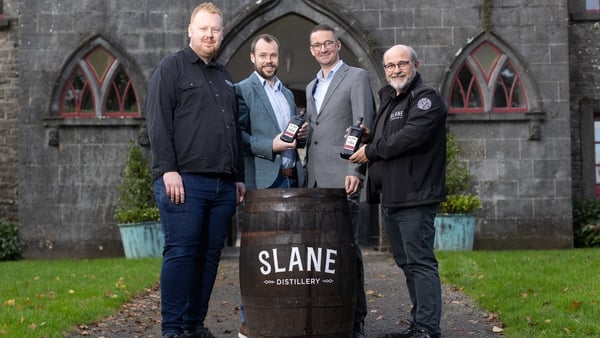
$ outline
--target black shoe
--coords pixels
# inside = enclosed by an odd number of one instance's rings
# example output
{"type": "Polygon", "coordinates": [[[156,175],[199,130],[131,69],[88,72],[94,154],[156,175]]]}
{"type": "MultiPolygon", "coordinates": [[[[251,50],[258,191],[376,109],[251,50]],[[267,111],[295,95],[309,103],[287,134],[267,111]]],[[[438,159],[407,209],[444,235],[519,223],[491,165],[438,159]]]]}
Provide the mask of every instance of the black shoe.
{"type": "Polygon", "coordinates": [[[179,338],[179,335],[172,333],[168,333],[164,335],[163,338],[179,338]]]}
{"type": "Polygon", "coordinates": [[[415,329],[410,336],[406,336],[408,337],[415,338],[439,338],[442,336],[441,335],[428,332],[428,331],[421,329],[415,329]]]}
{"type": "Polygon", "coordinates": [[[399,337],[413,337],[413,334],[418,330],[416,326],[413,322],[411,322],[409,327],[399,333],[399,337]]]}
{"type": "Polygon", "coordinates": [[[212,334],[212,332],[207,328],[203,328],[202,330],[197,332],[196,335],[197,338],[216,338],[216,336],[212,334]]]}
{"type": "Polygon", "coordinates": [[[364,323],[362,320],[361,322],[357,322],[354,324],[353,333],[353,338],[363,338],[365,337],[364,332],[364,323]]]}
{"type": "Polygon", "coordinates": [[[388,334],[385,335],[384,338],[407,338],[412,337],[412,335],[416,330],[417,332],[417,328],[413,322],[410,322],[410,326],[402,331],[398,333],[388,334]]]}
{"type": "Polygon", "coordinates": [[[201,329],[200,329],[195,332],[186,331],[180,336],[177,338],[217,338],[211,332],[208,328],[203,328],[201,329]]]}

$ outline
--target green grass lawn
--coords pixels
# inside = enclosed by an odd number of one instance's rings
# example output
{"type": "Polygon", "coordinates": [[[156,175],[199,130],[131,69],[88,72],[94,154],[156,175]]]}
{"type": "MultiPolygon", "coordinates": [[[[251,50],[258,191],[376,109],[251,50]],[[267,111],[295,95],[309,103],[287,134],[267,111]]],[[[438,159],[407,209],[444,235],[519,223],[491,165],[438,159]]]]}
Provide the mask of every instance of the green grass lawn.
{"type": "Polygon", "coordinates": [[[63,337],[63,332],[73,330],[76,324],[89,323],[113,313],[123,304],[129,301],[134,296],[156,285],[159,277],[161,260],[157,258],[149,259],[133,259],[115,258],[113,259],[81,260],[40,260],[9,262],[0,262],[0,337],[63,337]]]}
{"type": "Polygon", "coordinates": [[[529,251],[503,251],[437,252],[440,263],[440,273],[444,284],[449,284],[461,289],[483,308],[498,315],[500,320],[505,324],[505,334],[509,337],[600,337],[600,249],[575,249],[571,250],[529,251]]]}
{"type": "MultiPolygon", "coordinates": [[[[575,249],[571,250],[532,251],[498,251],[438,252],[442,279],[445,284],[456,286],[470,296],[479,306],[496,315],[505,324],[504,333],[507,337],[600,337],[600,249],[575,249]]],[[[0,337],[63,337],[63,332],[74,329],[77,324],[90,323],[113,313],[132,297],[156,285],[160,270],[160,259],[116,259],[0,262],[0,337]]]]}

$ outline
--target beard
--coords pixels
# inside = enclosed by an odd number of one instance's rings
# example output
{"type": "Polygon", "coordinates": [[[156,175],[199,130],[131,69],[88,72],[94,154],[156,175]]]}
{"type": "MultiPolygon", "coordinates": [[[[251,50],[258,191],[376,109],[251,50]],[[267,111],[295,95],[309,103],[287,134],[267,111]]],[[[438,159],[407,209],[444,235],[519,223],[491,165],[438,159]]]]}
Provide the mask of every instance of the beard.
{"type": "Polygon", "coordinates": [[[413,78],[415,76],[406,76],[404,77],[396,77],[389,79],[389,83],[396,91],[400,92],[406,88],[413,78]]]}
{"type": "Polygon", "coordinates": [[[415,77],[415,73],[411,73],[413,74],[408,74],[405,76],[399,76],[393,77],[388,80],[388,82],[397,92],[401,92],[409,86],[412,81],[415,77]]]}
{"type": "Polygon", "coordinates": [[[263,78],[267,80],[271,80],[272,79],[276,76],[278,68],[276,66],[272,66],[272,68],[273,70],[267,73],[262,69],[267,68],[264,66],[262,67],[255,67],[256,72],[263,78]]]}

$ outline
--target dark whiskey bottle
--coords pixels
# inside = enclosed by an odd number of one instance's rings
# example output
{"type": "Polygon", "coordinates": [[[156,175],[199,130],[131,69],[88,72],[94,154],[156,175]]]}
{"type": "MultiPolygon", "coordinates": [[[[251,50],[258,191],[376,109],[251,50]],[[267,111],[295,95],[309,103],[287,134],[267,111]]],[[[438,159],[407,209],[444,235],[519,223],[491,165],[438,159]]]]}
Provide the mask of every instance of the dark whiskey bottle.
{"type": "Polygon", "coordinates": [[[356,121],[356,125],[350,127],[342,151],[340,152],[340,156],[345,159],[349,159],[354,153],[358,149],[362,135],[362,131],[360,127],[363,121],[363,117],[361,117],[356,121]]]}
{"type": "Polygon", "coordinates": [[[299,130],[304,123],[304,116],[306,110],[302,109],[299,114],[294,116],[290,121],[280,137],[281,140],[288,143],[292,143],[296,138],[299,130]]]}

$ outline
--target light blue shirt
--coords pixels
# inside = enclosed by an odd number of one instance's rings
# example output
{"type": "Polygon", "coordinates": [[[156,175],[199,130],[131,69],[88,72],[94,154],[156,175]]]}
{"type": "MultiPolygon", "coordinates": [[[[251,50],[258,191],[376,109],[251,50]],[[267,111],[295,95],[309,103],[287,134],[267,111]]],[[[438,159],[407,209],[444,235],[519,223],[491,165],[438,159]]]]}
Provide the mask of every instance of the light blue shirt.
{"type": "MultiPolygon", "coordinates": [[[[274,78],[275,82],[272,87],[267,80],[262,77],[255,71],[255,73],[261,82],[270,102],[272,109],[273,107],[280,131],[284,131],[291,118],[291,113],[289,104],[282,91],[281,92],[282,85],[281,81],[276,77],[274,78]]],[[[282,168],[293,168],[295,165],[295,150],[285,150],[280,154],[282,158],[282,168]]]]}
{"type": "Polygon", "coordinates": [[[336,71],[344,64],[342,60],[339,60],[333,68],[329,72],[326,79],[323,76],[323,71],[321,70],[317,73],[316,78],[317,79],[313,94],[313,97],[315,101],[317,111],[317,115],[320,112],[322,103],[323,103],[325,96],[331,82],[336,71]]]}

